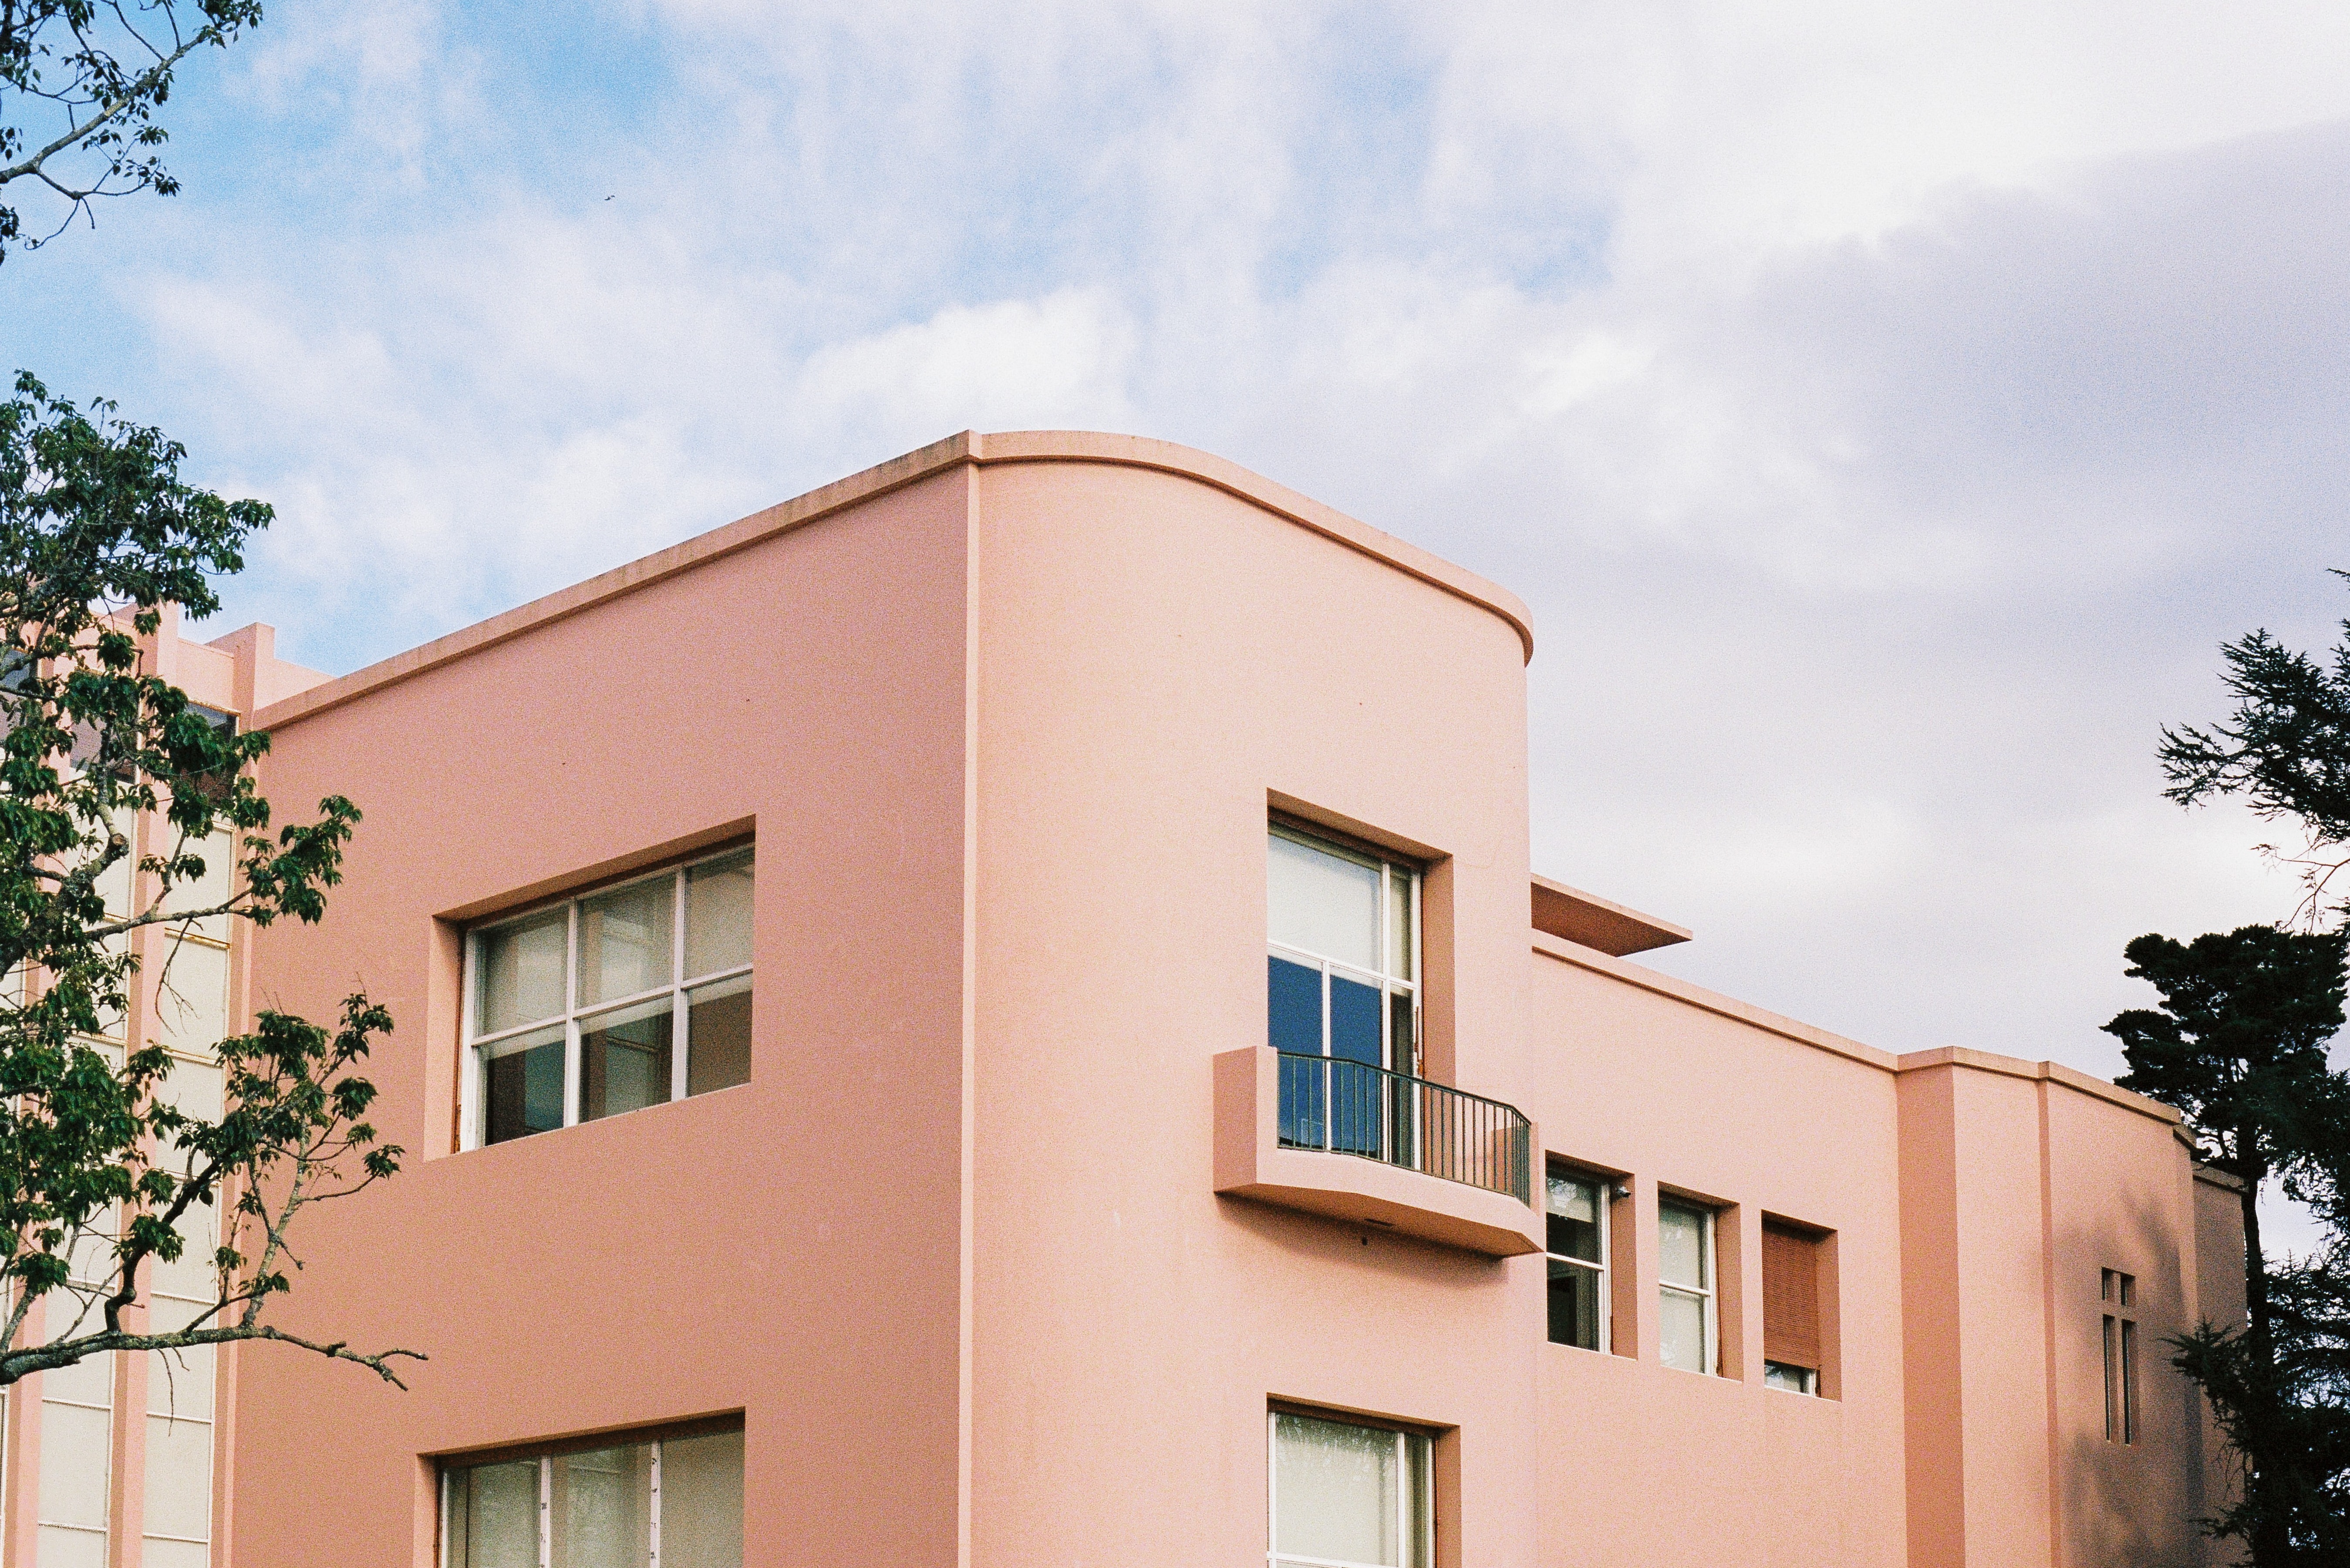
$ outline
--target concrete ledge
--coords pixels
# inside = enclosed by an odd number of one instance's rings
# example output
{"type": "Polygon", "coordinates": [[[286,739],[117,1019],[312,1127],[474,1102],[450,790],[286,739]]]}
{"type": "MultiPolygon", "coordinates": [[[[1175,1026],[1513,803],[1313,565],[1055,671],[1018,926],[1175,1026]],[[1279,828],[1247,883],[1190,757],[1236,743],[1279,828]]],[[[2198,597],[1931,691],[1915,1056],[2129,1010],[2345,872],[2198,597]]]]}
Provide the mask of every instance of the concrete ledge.
{"type": "MultiPolygon", "coordinates": [[[[1543,1220],[1536,1210],[1509,1195],[1348,1154],[1283,1147],[1279,1142],[1278,1054],[1262,1046],[1222,1053],[1213,1059],[1215,1092],[1215,1189],[1218,1193],[1391,1231],[1498,1258],[1542,1251],[1543,1220]]],[[[1538,1129],[1529,1128],[1529,1164],[1541,1158],[1538,1129]]],[[[1530,1191],[1539,1191],[1538,1171],[1529,1168],[1530,1191]]]]}

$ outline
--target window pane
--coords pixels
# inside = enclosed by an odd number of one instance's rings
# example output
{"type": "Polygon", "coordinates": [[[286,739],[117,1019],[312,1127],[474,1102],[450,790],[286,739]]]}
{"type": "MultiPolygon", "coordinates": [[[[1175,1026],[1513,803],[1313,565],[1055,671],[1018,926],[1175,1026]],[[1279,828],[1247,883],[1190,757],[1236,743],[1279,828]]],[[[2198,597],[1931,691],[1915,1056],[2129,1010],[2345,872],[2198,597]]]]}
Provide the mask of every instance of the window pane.
{"type": "Polygon", "coordinates": [[[690,993],[688,1047],[688,1095],[695,1095],[749,1082],[751,1072],[752,978],[748,974],[700,988],[690,993]]]}
{"type": "Polygon", "coordinates": [[[197,1539],[210,1538],[213,1428],[210,1423],[151,1416],[147,1421],[144,1531],[151,1533],[197,1539]]]}
{"type": "Polygon", "coordinates": [[[537,1535],[539,1461],[525,1460],[454,1471],[451,1555],[455,1568],[538,1568],[537,1535]]]}
{"type": "Polygon", "coordinates": [[[1705,1244],[1706,1216],[1700,1210],[1667,1204],[1659,1208],[1660,1278],[1665,1282],[1700,1290],[1709,1288],[1711,1282],[1705,1244]]]}
{"type": "Polygon", "coordinates": [[[567,911],[557,909],[476,934],[477,1034],[494,1033],[532,1021],[560,1015],[565,1008],[565,970],[567,939],[567,911]]]}
{"type": "Polygon", "coordinates": [[[579,1006],[672,984],[672,953],[674,874],[628,886],[584,901],[579,911],[579,1006]]]}
{"type": "Polygon", "coordinates": [[[1388,873],[1389,900],[1388,973],[1396,978],[1409,980],[1416,978],[1413,968],[1415,945],[1411,919],[1411,875],[1389,867],[1388,873]]]}
{"type": "Polygon", "coordinates": [[[1379,868],[1276,835],[1269,838],[1269,935],[1277,942],[1376,972],[1379,963],[1379,905],[1382,877],[1379,868]]]}
{"type": "Polygon", "coordinates": [[[1327,1128],[1326,1120],[1329,1071],[1325,1060],[1297,1055],[1277,1058],[1279,1138],[1285,1147],[1326,1147],[1327,1128]]]}
{"type": "Polygon", "coordinates": [[[153,1030],[159,1043],[184,1054],[210,1056],[227,1030],[228,954],[224,949],[209,947],[193,940],[170,943],[159,977],[153,1030]]]}
{"type": "Polygon", "coordinates": [[[1597,1183],[1552,1173],[1547,1178],[1546,1214],[1547,1251],[1554,1254],[1596,1262],[1600,1262],[1598,1192],[1597,1183]]]}
{"type": "Polygon", "coordinates": [[[1404,1568],[1399,1541],[1403,1484],[1399,1437],[1396,1432],[1281,1413],[1275,1416],[1274,1480],[1275,1513],[1274,1533],[1275,1553],[1404,1568]]]}
{"type": "Polygon", "coordinates": [[[142,1542],[140,1568],[210,1568],[210,1552],[207,1545],[186,1542],[160,1540],[151,1535],[142,1542]]]}
{"type": "Polygon", "coordinates": [[[1376,1066],[1384,1065],[1381,1021],[1382,993],[1378,988],[1335,973],[1330,976],[1330,1054],[1376,1066]]]}
{"type": "Polygon", "coordinates": [[[1322,1054],[1321,995],[1321,971],[1279,957],[1269,958],[1269,1044],[1277,1051],[1304,1054],[1322,1054]]]}
{"type": "Polygon", "coordinates": [[[581,1021],[580,1121],[586,1122],[666,1102],[671,1098],[672,1002],[669,995],[581,1021]]]}
{"type": "Polygon", "coordinates": [[[1705,1304],[1703,1299],[1668,1289],[1660,1293],[1660,1358],[1667,1366],[1700,1373],[1708,1371],[1705,1329],[1705,1304]]]}
{"type": "Polygon", "coordinates": [[[552,1568],[642,1568],[650,1556],[650,1445],[632,1445],[556,1457],[551,1461],[557,1532],[551,1550],[552,1568]]]}
{"type": "Polygon", "coordinates": [[[661,1446],[662,1568],[743,1568],[743,1434],[733,1432],[665,1442],[661,1446]]]}
{"type": "Polygon", "coordinates": [[[745,851],[689,868],[685,974],[690,978],[752,963],[754,853],[745,851]]]}
{"type": "MultiPolygon", "coordinates": [[[[200,1346],[148,1353],[148,1413],[186,1420],[209,1421],[213,1414],[215,1346],[200,1346]]],[[[190,1325],[205,1308],[193,1303],[157,1297],[151,1299],[151,1325],[154,1332],[172,1332],[190,1325]]]]}
{"type": "Polygon", "coordinates": [[[483,1120],[484,1143],[494,1144],[561,1127],[563,1120],[564,1030],[559,1024],[497,1045],[484,1075],[485,1099],[483,1120]]]}
{"type": "Polygon", "coordinates": [[[1599,1271],[1554,1258],[1548,1262],[1548,1337],[1551,1343],[1599,1350],[1599,1271]]]}
{"type": "Polygon", "coordinates": [[[1810,1369],[1777,1362],[1765,1362],[1765,1386],[1800,1394],[1811,1395],[1815,1393],[1815,1374],[1810,1369]]]}
{"type": "Polygon", "coordinates": [[[108,1568],[108,1537],[103,1531],[71,1530],[44,1525],[37,1530],[37,1568],[108,1568]]]}
{"type": "Polygon", "coordinates": [[[102,1530],[106,1526],[110,1454],[111,1426],[109,1411],[44,1399],[40,1424],[39,1503],[41,1519],[48,1522],[102,1530]]]}

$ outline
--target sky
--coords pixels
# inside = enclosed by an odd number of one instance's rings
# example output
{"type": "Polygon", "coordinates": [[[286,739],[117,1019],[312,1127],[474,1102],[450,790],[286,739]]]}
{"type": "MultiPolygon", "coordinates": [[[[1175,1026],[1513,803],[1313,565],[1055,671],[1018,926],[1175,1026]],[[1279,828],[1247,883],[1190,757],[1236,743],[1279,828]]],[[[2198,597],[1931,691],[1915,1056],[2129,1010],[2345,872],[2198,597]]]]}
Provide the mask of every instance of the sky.
{"type": "Polygon", "coordinates": [[[2154,995],[2122,974],[2124,942],[2285,918],[2296,888],[2253,850],[2284,832],[2227,805],[2187,813],[2160,797],[2159,727],[2221,716],[2217,646],[2256,627],[2318,649],[2350,612],[2350,9],[2333,3],[1596,4],[1330,5],[1310,0],[1006,0],[984,8],[867,0],[584,0],[571,5],[276,0],[251,39],[189,61],[166,115],[181,195],[113,202],[85,230],[0,265],[0,357],[184,440],[193,477],[278,509],[217,625],[274,622],[284,656],[339,674],[962,429],[1112,429],[1204,447],[1503,583],[1533,607],[1531,827],[1537,870],[1696,929],[1656,967],[1896,1052],[1955,1044],[2120,1073],[2106,1019],[2154,995]]]}

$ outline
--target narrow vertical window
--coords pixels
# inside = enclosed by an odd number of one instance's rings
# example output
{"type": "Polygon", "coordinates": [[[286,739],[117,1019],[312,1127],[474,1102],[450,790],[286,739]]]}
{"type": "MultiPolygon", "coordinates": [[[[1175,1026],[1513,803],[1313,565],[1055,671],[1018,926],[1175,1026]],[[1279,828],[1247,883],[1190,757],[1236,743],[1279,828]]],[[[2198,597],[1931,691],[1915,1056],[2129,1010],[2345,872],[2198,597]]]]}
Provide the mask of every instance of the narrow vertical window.
{"type": "Polygon", "coordinates": [[[1670,1367],[1710,1375],[1716,1371],[1716,1297],[1714,1277],[1714,1214],[1710,1210],[1669,1200],[1659,1204],[1660,1359],[1670,1367]]]}
{"type": "Polygon", "coordinates": [[[467,947],[468,1145],[501,1143],[579,1122],[592,1121],[745,1082],[750,1072],[754,852],[745,847],[473,930],[467,947]]]}
{"type": "Polygon", "coordinates": [[[2125,1445],[2135,1444],[2139,1437],[2139,1398],[2137,1387],[2138,1330],[2135,1276],[2110,1269],[2101,1271],[2100,1295],[2105,1310],[2101,1320],[2104,1374],[2104,1416],[2106,1440],[2125,1445]]]}
{"type": "Polygon", "coordinates": [[[1596,1179],[1553,1168],[1547,1175],[1545,1210],[1548,1303],[1548,1338],[1551,1343],[1592,1350],[1606,1349],[1607,1312],[1606,1204],[1602,1183],[1596,1179]]]}
{"type": "Polygon", "coordinates": [[[1269,1416],[1270,1568],[1428,1568],[1433,1559],[1432,1499],[1428,1438],[1422,1434],[1279,1411],[1269,1416]]]}

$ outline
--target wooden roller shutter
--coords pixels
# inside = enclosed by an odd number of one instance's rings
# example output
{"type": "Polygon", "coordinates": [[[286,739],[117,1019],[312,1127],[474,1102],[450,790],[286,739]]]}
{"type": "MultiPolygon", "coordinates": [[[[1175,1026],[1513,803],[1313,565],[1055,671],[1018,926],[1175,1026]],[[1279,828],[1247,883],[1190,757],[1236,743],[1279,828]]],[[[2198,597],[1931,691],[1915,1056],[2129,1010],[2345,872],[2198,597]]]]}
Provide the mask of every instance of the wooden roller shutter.
{"type": "Polygon", "coordinates": [[[1762,1229],[1762,1263],[1764,1355],[1767,1360],[1816,1371],[1822,1366],[1819,1303],[1819,1237],[1810,1233],[1767,1220],[1762,1229]]]}

